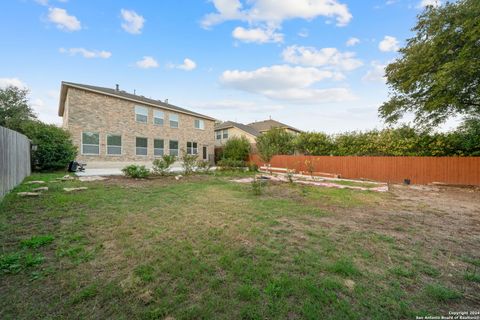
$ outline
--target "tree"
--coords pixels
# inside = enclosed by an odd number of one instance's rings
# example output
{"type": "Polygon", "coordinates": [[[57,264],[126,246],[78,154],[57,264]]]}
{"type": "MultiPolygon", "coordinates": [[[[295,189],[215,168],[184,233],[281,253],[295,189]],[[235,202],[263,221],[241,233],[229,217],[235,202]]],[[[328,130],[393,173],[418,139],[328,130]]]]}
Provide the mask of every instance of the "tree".
{"type": "Polygon", "coordinates": [[[73,145],[70,134],[63,129],[51,124],[46,124],[39,121],[28,121],[22,125],[21,130],[30,140],[31,138],[33,144],[37,145],[37,150],[32,152],[32,159],[36,169],[43,171],[48,171],[52,170],[63,169],[67,166],[69,162],[75,159],[77,152],[77,148],[73,145]]]}
{"type": "Polygon", "coordinates": [[[274,155],[282,154],[283,155],[293,154],[294,150],[294,135],[280,128],[273,128],[268,131],[260,135],[256,140],[258,152],[263,161],[269,162],[274,155]]]}
{"type": "Polygon", "coordinates": [[[0,125],[17,131],[21,131],[21,126],[25,121],[35,119],[36,117],[28,103],[28,89],[22,89],[13,86],[9,86],[3,89],[0,88],[0,125]]]}
{"type": "Polygon", "coordinates": [[[225,159],[239,161],[244,161],[247,159],[250,152],[250,144],[248,140],[243,136],[239,138],[234,136],[227,141],[223,150],[222,158],[225,159]]]}
{"type": "Polygon", "coordinates": [[[328,135],[324,133],[320,132],[301,132],[295,139],[295,148],[300,152],[309,155],[315,155],[319,156],[326,155],[331,155],[333,150],[333,143],[332,138],[328,135]]]}
{"type": "Polygon", "coordinates": [[[480,25],[480,0],[461,0],[454,3],[448,2],[444,5],[439,7],[429,6],[419,15],[417,23],[413,30],[417,34],[412,38],[408,39],[406,46],[400,50],[401,57],[387,66],[386,71],[387,82],[391,90],[391,98],[379,108],[379,115],[388,122],[393,123],[402,118],[404,114],[412,112],[415,116],[415,121],[420,124],[440,124],[452,115],[470,115],[480,113],[480,47],[479,43],[480,25]]]}

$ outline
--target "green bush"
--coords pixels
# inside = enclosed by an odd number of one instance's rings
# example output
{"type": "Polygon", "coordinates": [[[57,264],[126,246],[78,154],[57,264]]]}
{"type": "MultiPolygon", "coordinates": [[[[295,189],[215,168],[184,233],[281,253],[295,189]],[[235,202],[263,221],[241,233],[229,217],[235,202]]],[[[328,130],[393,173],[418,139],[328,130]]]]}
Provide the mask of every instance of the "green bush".
{"type": "Polygon", "coordinates": [[[241,160],[227,159],[221,159],[217,164],[217,166],[224,170],[236,169],[245,167],[246,165],[245,161],[241,160]]]}
{"type": "Polygon", "coordinates": [[[294,140],[295,136],[293,134],[289,133],[282,129],[278,128],[273,128],[256,138],[258,153],[263,161],[269,162],[274,155],[286,155],[293,154],[295,149],[294,140]]]}
{"type": "Polygon", "coordinates": [[[248,158],[250,151],[250,144],[248,140],[243,136],[239,138],[234,136],[227,141],[223,150],[222,159],[235,160],[240,161],[244,161],[248,158]]]}
{"type": "Polygon", "coordinates": [[[197,162],[197,159],[198,155],[194,154],[189,154],[182,150],[182,157],[181,155],[182,166],[184,170],[184,174],[187,175],[188,175],[194,172],[194,168],[197,162]]]}
{"type": "Polygon", "coordinates": [[[206,173],[208,173],[212,166],[210,162],[211,161],[201,160],[197,160],[196,165],[197,169],[206,173]]]}
{"type": "Polygon", "coordinates": [[[163,176],[167,174],[170,167],[175,161],[175,156],[171,155],[163,155],[162,157],[153,161],[153,167],[152,169],[155,174],[158,174],[163,176]]]}
{"type": "Polygon", "coordinates": [[[149,176],[150,172],[144,165],[137,165],[133,164],[123,168],[122,171],[125,175],[126,176],[132,178],[137,178],[141,179],[146,178],[149,176]]]}
{"type": "Polygon", "coordinates": [[[77,154],[77,148],[73,145],[70,134],[65,130],[54,125],[45,124],[38,121],[28,121],[22,125],[22,131],[30,140],[31,138],[33,144],[37,145],[37,150],[32,152],[32,161],[36,170],[45,171],[64,169],[70,161],[74,160],[77,154]]]}

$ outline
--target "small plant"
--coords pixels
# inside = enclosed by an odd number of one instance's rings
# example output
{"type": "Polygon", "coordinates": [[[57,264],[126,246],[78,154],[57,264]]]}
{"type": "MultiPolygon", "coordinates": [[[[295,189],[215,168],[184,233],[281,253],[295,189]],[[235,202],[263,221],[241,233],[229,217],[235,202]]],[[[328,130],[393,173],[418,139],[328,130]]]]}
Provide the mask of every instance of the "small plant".
{"type": "Polygon", "coordinates": [[[197,169],[203,172],[208,173],[210,170],[212,166],[210,162],[208,161],[202,160],[198,160],[196,164],[197,169]]]}
{"type": "Polygon", "coordinates": [[[25,248],[38,248],[45,245],[52,243],[54,239],[55,238],[51,235],[45,235],[43,236],[32,236],[31,238],[27,239],[21,241],[21,246],[25,248]]]}
{"type": "Polygon", "coordinates": [[[182,157],[181,155],[182,166],[184,170],[184,174],[187,175],[188,175],[194,172],[194,168],[197,162],[197,157],[199,157],[195,154],[189,154],[182,150],[182,157]]]}
{"type": "Polygon", "coordinates": [[[254,163],[249,163],[248,166],[248,170],[251,172],[258,172],[258,165],[254,163]]]}
{"type": "Polygon", "coordinates": [[[149,176],[150,172],[144,165],[137,165],[133,164],[123,168],[122,171],[127,177],[139,179],[147,178],[149,176]]]}
{"type": "Polygon", "coordinates": [[[458,299],[462,297],[462,295],[458,292],[452,289],[443,286],[439,284],[429,284],[425,289],[426,294],[431,297],[438,301],[442,302],[446,302],[450,300],[458,299]]]}
{"type": "Polygon", "coordinates": [[[163,155],[162,157],[153,161],[153,168],[152,168],[154,173],[163,176],[167,175],[170,167],[175,161],[175,156],[171,155],[163,155]]]}
{"type": "Polygon", "coordinates": [[[289,182],[289,183],[293,183],[294,182],[293,180],[294,170],[288,169],[287,170],[286,175],[289,182]]]}
{"type": "Polygon", "coordinates": [[[251,183],[251,186],[253,194],[258,196],[262,194],[264,185],[264,181],[260,180],[262,179],[257,179],[257,178],[255,175],[251,183]]]}
{"type": "Polygon", "coordinates": [[[305,165],[307,169],[307,170],[312,178],[313,178],[313,174],[315,170],[315,167],[313,161],[309,160],[305,160],[305,165]]]}

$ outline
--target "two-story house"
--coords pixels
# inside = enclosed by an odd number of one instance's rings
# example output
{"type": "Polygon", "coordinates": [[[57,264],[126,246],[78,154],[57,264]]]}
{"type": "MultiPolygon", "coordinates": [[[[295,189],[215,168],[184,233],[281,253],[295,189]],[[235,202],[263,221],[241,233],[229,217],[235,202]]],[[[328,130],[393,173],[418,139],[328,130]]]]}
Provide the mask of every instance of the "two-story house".
{"type": "Polygon", "coordinates": [[[63,127],[71,133],[74,144],[78,147],[79,153],[77,159],[84,162],[150,162],[164,154],[179,156],[183,151],[189,154],[198,154],[198,159],[213,160],[214,148],[214,127],[215,119],[168,103],[121,91],[117,85],[115,89],[67,82],[62,82],[58,114],[63,118],[63,127]]]}

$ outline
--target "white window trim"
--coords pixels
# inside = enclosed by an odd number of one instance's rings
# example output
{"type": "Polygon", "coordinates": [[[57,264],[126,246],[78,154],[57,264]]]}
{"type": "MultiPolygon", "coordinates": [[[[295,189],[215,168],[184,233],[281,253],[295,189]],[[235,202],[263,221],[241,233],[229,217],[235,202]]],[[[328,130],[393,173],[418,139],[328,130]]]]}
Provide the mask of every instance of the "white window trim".
{"type": "Polygon", "coordinates": [[[173,129],[178,129],[180,125],[179,124],[180,122],[180,118],[178,113],[169,113],[169,127],[173,129]],[[176,115],[178,120],[176,121],[177,123],[177,127],[172,127],[171,124],[171,115],[176,115]]]}
{"type": "Polygon", "coordinates": [[[205,130],[205,124],[204,120],[197,118],[195,119],[194,120],[194,128],[198,130],[205,130]],[[197,128],[196,125],[196,121],[199,121],[199,124],[200,127],[197,128]],[[201,126],[200,125],[201,124],[203,124],[203,127],[201,126]]]}
{"type": "MultiPolygon", "coordinates": [[[[135,116],[134,118],[136,123],[147,124],[148,124],[148,120],[149,108],[144,106],[139,105],[135,105],[134,108],[134,112],[135,116]],[[139,121],[137,120],[137,112],[136,112],[137,107],[146,109],[147,112],[146,113],[146,120],[145,122],[139,121]]],[[[138,113],[138,115],[140,115],[145,116],[144,114],[142,114],[138,113]]]]}
{"type": "Polygon", "coordinates": [[[82,131],[81,134],[81,153],[82,155],[95,156],[100,156],[100,133],[98,132],[82,131]],[[98,145],[90,144],[86,144],[89,146],[98,146],[99,153],[84,153],[83,148],[84,144],[83,143],[83,134],[86,133],[98,134],[99,138],[99,142],[98,145]]]}
{"type": "Polygon", "coordinates": [[[192,141],[187,141],[187,154],[192,155],[197,155],[198,157],[198,142],[192,141]],[[191,148],[190,148],[192,151],[193,152],[194,149],[196,149],[197,151],[196,153],[189,153],[188,152],[188,143],[191,143],[191,148]],[[197,146],[196,148],[193,147],[193,146],[194,142],[197,146]]]}
{"type": "Polygon", "coordinates": [[[166,154],[165,151],[166,150],[165,145],[165,141],[166,141],[165,139],[155,138],[153,140],[153,156],[156,157],[161,157],[166,154]],[[163,148],[155,148],[155,140],[162,140],[163,142],[163,148]],[[155,152],[156,149],[161,149],[163,154],[161,155],[156,155],[155,152]]]}
{"type": "MultiPolygon", "coordinates": [[[[134,151],[135,156],[142,157],[148,157],[148,138],[146,137],[139,137],[135,136],[135,145],[134,149],[135,153],[134,151]],[[147,153],[145,155],[141,155],[137,154],[137,150],[136,139],[139,138],[147,139],[147,145],[146,150],[147,148],[147,153]]],[[[143,148],[145,147],[141,147],[139,148],[143,148]]]]}
{"type": "Polygon", "coordinates": [[[171,139],[173,140],[168,140],[168,155],[171,155],[171,150],[176,150],[177,152],[176,158],[177,157],[181,156],[180,155],[180,147],[179,149],[180,145],[179,140],[175,140],[171,139]],[[170,149],[170,141],[176,141],[177,143],[177,149],[170,149]]]}
{"type": "Polygon", "coordinates": [[[165,112],[161,110],[153,110],[153,115],[152,124],[156,126],[162,126],[162,128],[165,124],[165,112]],[[159,118],[155,116],[155,112],[160,112],[164,115],[163,116],[162,118],[159,118]],[[155,119],[162,119],[163,124],[162,122],[162,124],[157,124],[155,123],[155,119]]]}
{"type": "MultiPolygon", "coordinates": [[[[122,156],[123,154],[123,138],[121,134],[106,134],[105,137],[105,148],[106,156],[113,156],[113,157],[117,156],[122,156]],[[108,146],[109,148],[108,141],[108,136],[119,136],[121,137],[120,154],[109,154],[108,151],[108,146]]],[[[119,146],[114,146],[117,147],[119,146]]]]}

